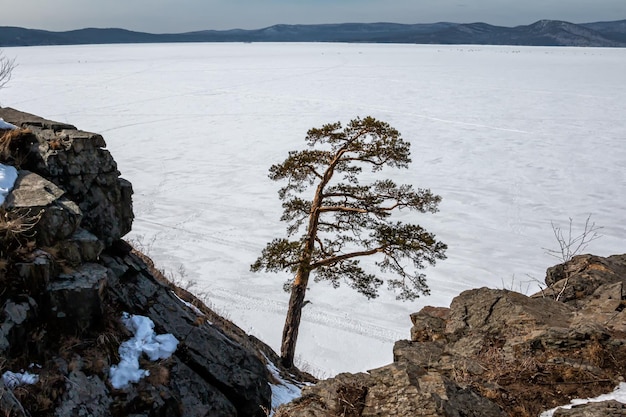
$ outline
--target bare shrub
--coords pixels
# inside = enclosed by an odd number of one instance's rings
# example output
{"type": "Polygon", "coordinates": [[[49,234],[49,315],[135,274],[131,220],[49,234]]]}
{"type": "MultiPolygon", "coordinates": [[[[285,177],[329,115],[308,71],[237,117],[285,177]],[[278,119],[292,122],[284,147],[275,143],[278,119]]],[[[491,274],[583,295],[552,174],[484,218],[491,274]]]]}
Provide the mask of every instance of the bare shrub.
{"type": "Polygon", "coordinates": [[[34,228],[41,218],[43,211],[33,214],[31,210],[27,210],[22,212],[7,211],[0,209],[0,243],[5,250],[11,248],[17,243],[18,245],[23,238],[31,238],[34,234],[34,228]]]}
{"type": "Polygon", "coordinates": [[[569,224],[566,232],[557,224],[551,222],[553,232],[558,244],[559,248],[555,249],[543,248],[547,254],[558,259],[563,263],[568,261],[575,256],[581,254],[587,247],[589,243],[603,236],[598,232],[603,227],[596,226],[595,222],[591,222],[591,214],[589,214],[585,222],[583,230],[580,234],[574,236],[573,227],[573,219],[569,217],[569,224]]]}
{"type": "MultiPolygon", "coordinates": [[[[563,263],[567,262],[577,255],[581,254],[587,247],[589,243],[603,236],[598,232],[603,227],[596,226],[595,222],[591,222],[591,214],[589,214],[585,222],[583,230],[580,234],[575,235],[573,231],[573,219],[569,217],[569,225],[565,233],[561,227],[553,222],[551,222],[553,232],[559,247],[558,249],[551,249],[543,248],[547,254],[556,258],[563,263]]],[[[569,276],[567,271],[565,271],[565,281],[560,291],[555,298],[558,302],[568,286],[569,276]]]]}
{"type": "Polygon", "coordinates": [[[10,81],[13,69],[16,67],[15,58],[11,59],[7,57],[0,51],[0,89],[2,88],[10,81]]]}

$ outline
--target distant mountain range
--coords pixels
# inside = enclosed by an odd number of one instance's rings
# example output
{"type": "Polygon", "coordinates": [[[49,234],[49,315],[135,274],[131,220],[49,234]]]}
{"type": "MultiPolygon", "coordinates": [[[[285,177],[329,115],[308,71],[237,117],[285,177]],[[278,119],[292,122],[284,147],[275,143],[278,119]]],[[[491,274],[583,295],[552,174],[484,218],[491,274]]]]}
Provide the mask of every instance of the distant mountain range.
{"type": "Polygon", "coordinates": [[[15,46],[132,43],[199,42],[335,42],[370,43],[460,44],[522,45],[535,46],[626,47],[626,20],[580,24],[551,20],[542,20],[529,25],[510,27],[495,26],[484,23],[461,24],[444,22],[429,24],[358,23],[311,25],[276,25],[261,29],[251,30],[236,29],[219,31],[211,30],[173,34],[156,34],[137,32],[120,29],[97,29],[91,28],[61,32],[56,32],[16,27],[0,27],[0,47],[15,46]]]}

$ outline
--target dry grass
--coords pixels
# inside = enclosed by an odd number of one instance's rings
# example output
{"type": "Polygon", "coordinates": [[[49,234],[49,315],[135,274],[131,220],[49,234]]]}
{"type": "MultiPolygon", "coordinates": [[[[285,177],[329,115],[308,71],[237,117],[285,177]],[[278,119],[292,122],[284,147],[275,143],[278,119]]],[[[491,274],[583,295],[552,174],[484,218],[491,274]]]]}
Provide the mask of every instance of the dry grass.
{"type": "Polygon", "coordinates": [[[52,368],[45,368],[38,372],[39,376],[39,380],[36,384],[19,386],[13,392],[15,396],[21,404],[26,405],[29,415],[36,416],[47,416],[52,415],[57,404],[66,390],[66,379],[59,371],[56,367],[52,368]]]}
{"type": "Polygon", "coordinates": [[[359,417],[363,411],[368,390],[366,386],[361,385],[354,383],[349,384],[344,384],[337,389],[337,408],[341,416],[346,417],[359,417]]]}
{"type": "Polygon", "coordinates": [[[18,211],[7,211],[0,208],[0,243],[2,247],[1,251],[6,253],[0,253],[2,255],[7,256],[9,252],[25,244],[27,240],[32,239],[34,235],[34,229],[43,214],[42,210],[33,214],[32,210],[18,211]]]}
{"type": "Polygon", "coordinates": [[[31,146],[38,140],[30,129],[16,129],[5,131],[0,137],[0,162],[7,163],[16,167],[17,168],[21,167],[27,160],[30,154],[31,146]]]}
{"type": "Polygon", "coordinates": [[[592,397],[609,391],[615,386],[617,378],[624,373],[626,364],[621,364],[614,358],[623,358],[624,352],[613,351],[617,348],[591,340],[578,349],[534,350],[529,347],[518,346],[512,355],[506,355],[498,343],[488,344],[477,356],[475,362],[482,370],[478,376],[465,369],[453,369],[451,375],[459,384],[472,387],[483,396],[497,403],[513,417],[538,416],[542,411],[568,402],[573,398],[592,397]]]}
{"type": "Polygon", "coordinates": [[[162,361],[154,362],[146,361],[142,361],[142,369],[145,369],[149,371],[149,375],[145,379],[150,385],[155,386],[168,386],[170,379],[170,372],[168,366],[171,361],[166,360],[162,361]]]}

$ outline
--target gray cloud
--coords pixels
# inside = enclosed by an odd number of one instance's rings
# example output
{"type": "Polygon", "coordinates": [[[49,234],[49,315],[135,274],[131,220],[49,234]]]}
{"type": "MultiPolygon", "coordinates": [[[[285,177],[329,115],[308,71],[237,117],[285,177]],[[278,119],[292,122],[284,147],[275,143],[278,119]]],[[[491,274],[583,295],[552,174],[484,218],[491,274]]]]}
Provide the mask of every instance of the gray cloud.
{"type": "Polygon", "coordinates": [[[279,23],[299,24],[382,21],[404,23],[428,23],[440,21],[447,21],[463,23],[481,21],[498,25],[511,26],[531,23],[540,19],[559,19],[578,23],[605,20],[626,19],[626,1],[620,0],[504,0],[293,0],[111,0],[105,2],[97,0],[23,0],[2,7],[0,26],[20,26],[52,30],[66,30],[87,27],[117,27],[157,33],[180,32],[205,29],[260,28],[279,23]]]}

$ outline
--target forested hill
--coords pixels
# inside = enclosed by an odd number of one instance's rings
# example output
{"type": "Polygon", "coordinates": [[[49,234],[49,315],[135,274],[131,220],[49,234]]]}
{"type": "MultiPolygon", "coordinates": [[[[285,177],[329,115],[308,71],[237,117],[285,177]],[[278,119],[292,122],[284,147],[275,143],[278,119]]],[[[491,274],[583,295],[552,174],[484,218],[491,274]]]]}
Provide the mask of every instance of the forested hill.
{"type": "Polygon", "coordinates": [[[612,47],[626,47],[626,20],[578,24],[552,20],[542,20],[529,25],[510,27],[495,26],[484,23],[461,24],[444,22],[429,24],[357,23],[313,25],[276,25],[262,29],[250,30],[237,29],[220,31],[212,30],[172,34],[157,34],[137,32],[120,29],[97,29],[91,28],[62,32],[56,32],[16,27],[0,27],[0,47],[46,45],[185,42],[336,42],[444,44],[480,44],[503,45],[612,47]]]}

